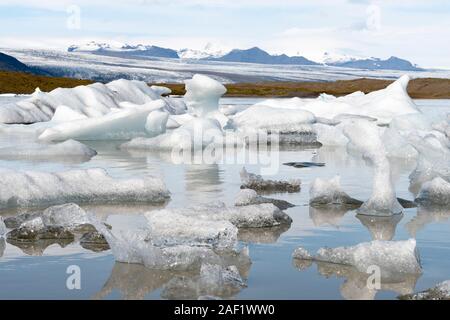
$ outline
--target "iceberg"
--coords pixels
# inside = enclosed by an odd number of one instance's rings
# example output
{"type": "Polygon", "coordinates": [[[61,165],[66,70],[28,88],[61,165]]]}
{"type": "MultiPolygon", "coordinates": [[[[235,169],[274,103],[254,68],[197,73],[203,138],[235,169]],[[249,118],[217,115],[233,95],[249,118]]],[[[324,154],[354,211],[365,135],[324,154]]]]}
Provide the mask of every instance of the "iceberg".
{"type": "Polygon", "coordinates": [[[202,246],[223,249],[234,249],[237,244],[237,239],[238,229],[228,221],[210,221],[171,212],[168,210],[159,210],[145,213],[150,231],[150,235],[152,244],[158,246],[170,246],[188,244],[191,246],[202,246]]]}
{"type": "Polygon", "coordinates": [[[213,221],[228,221],[238,228],[260,228],[271,227],[288,224],[292,222],[291,218],[287,214],[280,210],[274,205],[270,203],[234,207],[236,206],[228,207],[222,202],[213,202],[215,203],[204,204],[182,208],[164,209],[169,214],[177,214],[200,220],[213,221]]]}
{"type": "Polygon", "coordinates": [[[162,180],[158,178],[149,177],[144,179],[117,179],[110,177],[104,169],[71,170],[62,172],[16,171],[1,169],[0,173],[2,177],[0,184],[0,208],[25,207],[31,207],[52,204],[61,204],[76,201],[77,203],[120,202],[135,201],[133,202],[161,203],[169,199],[170,194],[162,180]]]}
{"type": "Polygon", "coordinates": [[[450,182],[445,180],[440,177],[436,177],[431,181],[424,183],[418,196],[415,200],[418,203],[423,206],[450,206],[450,182]]]}
{"type": "Polygon", "coordinates": [[[378,127],[373,123],[363,120],[356,120],[346,125],[344,129],[344,133],[350,141],[351,146],[362,153],[364,158],[369,159],[374,169],[372,196],[358,209],[358,213],[368,215],[388,216],[401,213],[403,209],[397,199],[391,176],[391,172],[390,163],[387,157],[383,142],[381,141],[378,127]]]}
{"type": "Polygon", "coordinates": [[[241,189],[239,193],[235,199],[235,206],[244,206],[257,204],[268,203],[272,203],[281,210],[284,210],[296,206],[284,200],[269,198],[258,195],[256,191],[251,189],[241,189]]]}
{"type": "Polygon", "coordinates": [[[150,112],[146,120],[145,129],[148,135],[153,137],[162,134],[166,132],[166,128],[167,122],[169,118],[169,113],[168,113],[164,111],[157,110],[150,112]]]}
{"type": "Polygon", "coordinates": [[[219,100],[222,95],[226,93],[226,88],[219,82],[205,75],[195,74],[191,80],[185,80],[186,95],[184,95],[184,99],[189,109],[191,109],[194,114],[200,117],[204,117],[213,112],[218,110],[219,106],[219,100]]]}
{"type": "Polygon", "coordinates": [[[357,208],[361,206],[362,202],[351,197],[346,194],[342,189],[340,185],[340,177],[336,175],[333,179],[327,180],[316,178],[312,183],[310,189],[310,205],[313,206],[339,205],[357,208]]]}
{"type": "Polygon", "coordinates": [[[262,178],[262,176],[247,172],[244,166],[240,172],[241,184],[241,189],[251,189],[259,191],[272,192],[299,192],[300,190],[301,181],[298,179],[294,179],[287,181],[283,181],[271,180],[262,178]]]}
{"type": "Polygon", "coordinates": [[[0,148],[0,159],[13,160],[18,159],[55,159],[53,158],[72,160],[78,159],[82,161],[88,161],[98,153],[95,150],[79,142],[72,140],[68,140],[63,142],[54,144],[30,143],[21,144],[13,147],[6,147],[0,148]]]}
{"type": "MultiPolygon", "coordinates": [[[[63,106],[87,117],[97,117],[105,115],[113,110],[121,109],[128,104],[137,105],[142,105],[161,98],[160,93],[153,90],[144,82],[140,81],[119,79],[106,84],[99,83],[67,89],[65,88],[58,88],[48,93],[41,92],[38,88],[30,98],[18,102],[14,104],[5,105],[0,111],[0,123],[32,123],[51,120],[58,107],[63,106]]],[[[57,120],[64,120],[59,114],[57,120]]],[[[64,115],[69,115],[65,111],[64,115]]]]}
{"type": "Polygon", "coordinates": [[[47,129],[39,136],[39,140],[46,141],[61,141],[70,139],[83,140],[122,140],[144,135],[145,135],[146,120],[149,113],[155,110],[161,109],[165,104],[163,100],[156,100],[140,106],[119,111],[111,112],[105,115],[86,119],[76,120],[69,122],[59,123],[47,129]]]}
{"type": "Polygon", "coordinates": [[[87,212],[74,203],[66,203],[68,204],[59,205],[50,207],[43,211],[42,216],[42,220],[44,225],[63,226],[61,227],[72,228],[77,227],[81,225],[87,224],[91,224],[91,220],[87,212]]]}
{"type": "Polygon", "coordinates": [[[303,249],[296,250],[293,257],[297,259],[311,260],[336,264],[352,266],[362,273],[370,273],[369,271],[372,266],[376,266],[380,268],[382,277],[388,277],[400,274],[418,274],[422,273],[422,269],[416,245],[415,239],[411,239],[404,241],[385,241],[375,240],[371,242],[361,243],[355,246],[349,247],[327,248],[320,248],[315,256],[309,255],[307,251],[303,249]]]}

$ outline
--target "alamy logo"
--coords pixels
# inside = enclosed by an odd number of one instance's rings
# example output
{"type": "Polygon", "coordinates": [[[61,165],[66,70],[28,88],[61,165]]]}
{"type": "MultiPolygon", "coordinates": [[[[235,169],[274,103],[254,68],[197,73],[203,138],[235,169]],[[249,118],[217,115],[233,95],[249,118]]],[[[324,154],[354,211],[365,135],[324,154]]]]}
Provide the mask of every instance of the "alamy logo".
{"type": "Polygon", "coordinates": [[[70,275],[69,276],[66,281],[66,286],[68,290],[81,290],[81,270],[79,266],[75,265],[71,265],[67,268],[66,273],[70,275]]]}
{"type": "Polygon", "coordinates": [[[381,271],[380,267],[375,265],[368,266],[367,273],[371,275],[368,277],[367,282],[366,284],[368,289],[375,290],[380,290],[381,288],[381,271]]]}

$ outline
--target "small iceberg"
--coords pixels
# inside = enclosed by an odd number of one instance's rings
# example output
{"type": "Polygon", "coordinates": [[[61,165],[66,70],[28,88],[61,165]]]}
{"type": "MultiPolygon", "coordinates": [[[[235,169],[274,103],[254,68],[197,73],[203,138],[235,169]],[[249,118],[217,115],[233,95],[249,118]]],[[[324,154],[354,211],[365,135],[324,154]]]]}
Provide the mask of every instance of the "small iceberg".
{"type": "Polygon", "coordinates": [[[431,181],[426,182],[423,186],[418,196],[415,201],[423,206],[450,206],[450,183],[440,177],[436,177],[431,181]]]}
{"type": "Polygon", "coordinates": [[[0,184],[0,208],[31,207],[53,204],[61,204],[75,201],[79,203],[107,203],[127,202],[162,203],[170,198],[170,194],[162,180],[158,178],[150,177],[143,179],[116,179],[108,175],[104,169],[71,170],[60,172],[16,171],[1,169],[0,173],[2,177],[0,184]]]}
{"type": "Polygon", "coordinates": [[[403,295],[400,295],[398,298],[401,300],[450,300],[450,280],[441,282],[434,287],[421,292],[403,295]]]}
{"type": "Polygon", "coordinates": [[[300,190],[301,181],[299,179],[286,181],[270,180],[262,178],[262,176],[247,172],[244,166],[240,173],[241,181],[241,189],[252,189],[257,191],[272,192],[299,192],[300,190]]]}
{"type": "Polygon", "coordinates": [[[420,274],[422,270],[418,253],[415,239],[410,239],[405,241],[385,241],[375,240],[371,242],[361,243],[355,246],[348,247],[328,248],[323,248],[319,249],[316,255],[312,256],[304,249],[298,249],[294,251],[293,256],[294,259],[308,260],[353,266],[359,271],[365,273],[369,273],[369,268],[373,266],[380,268],[381,274],[386,277],[400,273],[409,274],[420,274]]]}
{"type": "Polygon", "coordinates": [[[340,185],[340,177],[336,175],[333,179],[327,180],[316,178],[312,183],[310,189],[310,206],[325,206],[329,205],[344,206],[354,208],[359,208],[363,202],[352,198],[343,191],[340,185]]]}

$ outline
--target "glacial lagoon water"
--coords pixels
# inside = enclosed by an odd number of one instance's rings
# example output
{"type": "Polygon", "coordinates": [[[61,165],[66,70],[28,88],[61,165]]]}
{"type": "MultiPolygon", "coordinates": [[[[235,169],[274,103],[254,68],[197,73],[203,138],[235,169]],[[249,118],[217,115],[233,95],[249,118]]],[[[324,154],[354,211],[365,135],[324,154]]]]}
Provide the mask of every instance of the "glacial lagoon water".
{"type": "MultiPolygon", "coordinates": [[[[450,279],[450,210],[430,211],[415,208],[405,209],[401,217],[376,219],[358,216],[355,211],[320,210],[309,207],[309,185],[316,177],[331,178],[339,173],[343,189],[353,197],[364,200],[370,196],[372,185],[372,171],[362,159],[348,154],[344,148],[290,148],[281,150],[277,158],[279,169],[270,179],[300,178],[303,182],[300,193],[271,194],[270,197],[286,200],[297,205],[285,211],[294,219],[291,227],[245,231],[239,234],[242,245],[247,245],[252,263],[242,267],[241,273],[247,281],[247,288],[224,293],[224,298],[250,299],[394,299],[400,294],[426,289],[444,280],[450,279]],[[345,266],[295,262],[291,257],[293,250],[300,246],[314,252],[321,247],[332,247],[353,245],[374,239],[401,240],[416,238],[424,273],[420,276],[394,280],[390,283],[382,283],[381,290],[366,289],[366,277],[345,266]],[[292,161],[314,161],[326,163],[325,167],[297,168],[281,165],[292,161]]],[[[177,279],[195,278],[195,273],[150,270],[138,265],[115,263],[110,251],[96,253],[85,249],[75,242],[62,247],[56,243],[46,248],[28,246],[19,248],[0,239],[0,299],[36,298],[43,299],[156,299],[198,298],[196,293],[187,286],[173,289],[177,279]],[[67,290],[67,267],[75,264],[81,269],[81,290],[67,290]]],[[[49,171],[57,171],[75,168],[104,168],[112,175],[118,177],[132,177],[150,175],[162,176],[172,194],[168,207],[180,207],[220,200],[231,206],[239,190],[242,163],[222,165],[174,164],[169,154],[154,152],[134,153],[118,150],[119,142],[85,142],[98,151],[98,155],[87,162],[81,163],[67,159],[49,159],[45,161],[11,160],[0,160],[0,167],[49,171]]],[[[141,214],[154,208],[146,205],[109,205],[83,206],[116,228],[137,228],[145,222],[141,214]]],[[[408,176],[415,166],[414,161],[392,160],[393,176],[398,196],[410,200],[414,198],[414,190],[410,191],[408,176]]],[[[450,100],[419,100],[415,101],[428,116],[437,118],[450,111],[450,100]]],[[[258,99],[227,99],[222,99],[221,104],[254,104],[258,99]]],[[[252,164],[245,164],[249,172],[258,172],[259,166],[252,164]]],[[[17,209],[0,212],[2,216],[17,214],[17,209]]],[[[11,143],[8,137],[1,137],[0,144],[11,143]]],[[[14,98],[0,97],[1,104],[14,98]]]]}

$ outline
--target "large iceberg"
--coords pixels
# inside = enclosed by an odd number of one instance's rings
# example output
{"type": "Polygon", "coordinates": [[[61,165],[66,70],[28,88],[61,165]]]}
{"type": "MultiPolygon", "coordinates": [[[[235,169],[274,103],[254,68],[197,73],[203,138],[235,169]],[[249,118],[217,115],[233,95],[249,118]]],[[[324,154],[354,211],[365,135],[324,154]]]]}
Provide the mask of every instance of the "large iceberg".
{"type": "Polygon", "coordinates": [[[33,95],[29,98],[10,105],[3,106],[0,111],[0,123],[31,123],[51,120],[56,110],[60,106],[64,106],[80,114],[90,117],[97,117],[105,115],[113,110],[126,108],[132,105],[142,105],[161,98],[160,93],[150,88],[145,82],[121,79],[105,84],[99,83],[67,89],[65,88],[58,88],[48,93],[44,93],[37,89],[33,95]]]}
{"type": "Polygon", "coordinates": [[[170,195],[162,179],[150,177],[142,179],[114,179],[103,169],[72,170],[61,172],[15,171],[0,169],[1,178],[0,183],[0,208],[38,206],[50,204],[60,204],[74,201],[91,203],[100,202],[123,202],[132,201],[136,202],[159,203],[166,201],[170,195]]]}
{"type": "Polygon", "coordinates": [[[359,214],[374,215],[391,215],[401,213],[403,209],[397,199],[391,176],[391,172],[390,163],[387,157],[383,143],[381,140],[378,127],[373,123],[363,120],[355,120],[345,126],[344,133],[350,141],[350,146],[362,153],[364,158],[369,160],[374,170],[372,195],[358,210],[359,214]]]}
{"type": "Polygon", "coordinates": [[[316,255],[312,256],[304,249],[298,249],[294,251],[293,258],[298,259],[324,262],[353,266],[359,271],[365,273],[370,273],[370,269],[374,266],[380,268],[381,276],[386,277],[398,274],[418,274],[422,272],[422,268],[420,262],[415,239],[411,239],[404,241],[385,241],[375,240],[371,242],[361,243],[355,246],[348,247],[328,248],[322,248],[317,251],[316,255]]]}

